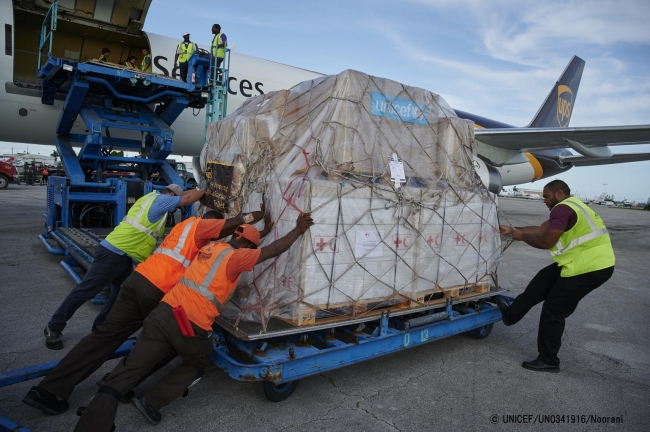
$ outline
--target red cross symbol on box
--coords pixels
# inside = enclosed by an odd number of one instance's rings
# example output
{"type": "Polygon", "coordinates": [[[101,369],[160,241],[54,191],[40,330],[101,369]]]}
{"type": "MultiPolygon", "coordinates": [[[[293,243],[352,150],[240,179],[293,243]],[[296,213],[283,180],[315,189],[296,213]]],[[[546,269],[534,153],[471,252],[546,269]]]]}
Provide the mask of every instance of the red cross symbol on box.
{"type": "Polygon", "coordinates": [[[284,288],[288,288],[292,286],[294,282],[293,279],[294,278],[293,275],[289,275],[284,277],[281,279],[281,284],[284,288]]]}
{"type": "Polygon", "coordinates": [[[393,235],[393,243],[396,247],[396,249],[401,249],[399,248],[405,249],[411,246],[411,235],[403,235],[399,236],[397,235],[393,235]]]}
{"type": "Polygon", "coordinates": [[[335,244],[336,240],[335,241],[336,237],[331,236],[327,237],[319,237],[314,238],[314,249],[316,253],[333,253],[338,252],[338,244],[335,244]]]}
{"type": "Polygon", "coordinates": [[[456,235],[454,237],[455,244],[456,246],[467,245],[466,239],[467,235],[467,233],[456,233],[456,235]]]}
{"type": "Polygon", "coordinates": [[[441,234],[437,234],[433,235],[429,234],[425,239],[426,243],[431,247],[435,246],[438,247],[440,246],[440,240],[441,234]]]}

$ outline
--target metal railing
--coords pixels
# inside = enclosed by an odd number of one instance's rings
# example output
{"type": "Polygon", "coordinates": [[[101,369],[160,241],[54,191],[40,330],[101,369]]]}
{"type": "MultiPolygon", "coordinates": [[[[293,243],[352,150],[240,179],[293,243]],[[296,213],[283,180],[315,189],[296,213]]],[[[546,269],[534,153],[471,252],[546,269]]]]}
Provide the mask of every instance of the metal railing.
{"type": "Polygon", "coordinates": [[[226,48],[224,58],[219,68],[216,65],[217,58],[211,54],[210,61],[209,85],[210,89],[206,104],[206,114],[204,132],[204,144],[207,140],[208,125],[213,122],[220,120],[226,116],[227,108],[227,99],[229,75],[230,57],[230,49],[226,48]]]}
{"type": "Polygon", "coordinates": [[[52,53],[53,35],[56,30],[57,26],[58,2],[54,2],[45,16],[41,29],[39,37],[38,71],[40,70],[42,65],[42,56],[45,45],[49,43],[48,50],[48,58],[52,53]]]}

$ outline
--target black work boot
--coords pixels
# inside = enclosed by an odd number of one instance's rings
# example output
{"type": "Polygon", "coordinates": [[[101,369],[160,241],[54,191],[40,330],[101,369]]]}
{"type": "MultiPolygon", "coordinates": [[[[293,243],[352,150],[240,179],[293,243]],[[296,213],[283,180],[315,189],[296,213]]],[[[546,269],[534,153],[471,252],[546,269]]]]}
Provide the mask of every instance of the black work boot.
{"type": "Polygon", "coordinates": [[[65,400],[59,400],[55,395],[40,387],[34,386],[29,391],[26,396],[22,400],[22,402],[28,405],[38,409],[50,415],[58,415],[68,410],[70,404],[65,400]]]}
{"type": "Polygon", "coordinates": [[[523,361],[522,366],[527,369],[540,372],[544,372],[559,373],[560,369],[559,365],[551,365],[544,363],[543,359],[539,357],[535,359],[530,361],[523,361]]]}
{"type": "Polygon", "coordinates": [[[497,305],[501,312],[502,316],[502,322],[507,326],[513,325],[512,324],[512,322],[508,319],[507,315],[507,311],[510,306],[509,302],[506,298],[498,296],[496,300],[497,305]]]}
{"type": "Polygon", "coordinates": [[[44,330],[44,334],[46,339],[46,348],[54,350],[59,350],[63,348],[63,343],[61,337],[63,336],[61,332],[58,332],[46,326],[44,330]]]}
{"type": "Polygon", "coordinates": [[[159,411],[155,411],[150,405],[144,394],[140,393],[130,401],[151,424],[157,425],[161,420],[161,415],[159,411]]]}

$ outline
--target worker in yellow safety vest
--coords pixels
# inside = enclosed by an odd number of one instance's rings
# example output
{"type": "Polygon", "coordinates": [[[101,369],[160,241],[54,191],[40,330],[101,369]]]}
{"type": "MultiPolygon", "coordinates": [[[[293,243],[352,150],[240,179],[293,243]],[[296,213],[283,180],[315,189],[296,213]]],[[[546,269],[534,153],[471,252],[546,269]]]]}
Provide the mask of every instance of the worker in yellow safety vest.
{"type": "Polygon", "coordinates": [[[198,47],[195,43],[190,41],[190,34],[186,32],[183,35],[183,41],[178,44],[177,49],[175,56],[174,63],[174,67],[176,68],[178,62],[180,69],[180,73],[181,81],[187,82],[188,70],[188,62],[191,56],[198,48],[198,47]]]}
{"type": "Polygon", "coordinates": [[[122,284],[133,272],[133,261],[142,262],[149,256],[164,233],[168,212],[174,212],[177,208],[197,202],[206,192],[200,188],[184,192],[180,186],[173,184],[165,188],[160,192],[154,191],[138,199],[120,223],[96,248],[93,262],[82,281],[69,293],[51,318],[44,331],[47,348],[57,350],[63,348],[62,331],[70,319],[79,307],[99,293],[106,286],[112,283],[114,287],[103,309],[94,321],[93,329],[103,323],[118,295],[122,284]]]}
{"type": "Polygon", "coordinates": [[[543,191],[544,202],[551,212],[549,219],[540,226],[518,227],[500,226],[500,232],[504,235],[512,234],[513,239],[523,241],[536,248],[549,250],[554,263],[539,271],[526,288],[511,304],[503,297],[498,297],[497,302],[505,325],[511,325],[520,321],[533,306],[543,301],[537,340],[539,356],[535,359],[523,362],[523,367],[530,370],[546,372],[560,372],[558,354],[565,325],[565,321],[576,309],[581,299],[607,281],[614,273],[615,257],[608,232],[602,219],[590,208],[579,199],[570,195],[570,189],[566,183],[560,180],[554,180],[547,184],[543,191]]]}
{"type": "Polygon", "coordinates": [[[144,48],[145,49],[142,49],[143,58],[140,69],[145,72],[152,72],[152,57],[148,49],[144,48]]]}
{"type": "Polygon", "coordinates": [[[128,69],[136,69],[135,63],[137,59],[135,56],[132,55],[128,57],[128,59],[122,64],[128,69]]]}
{"type": "Polygon", "coordinates": [[[225,50],[227,46],[227,38],[225,34],[221,32],[221,26],[218,24],[214,24],[212,27],[212,33],[214,35],[211,47],[212,56],[214,56],[216,60],[216,67],[220,68],[225,56],[225,50]]]}
{"type": "Polygon", "coordinates": [[[111,52],[110,49],[105,47],[105,48],[102,49],[102,53],[100,57],[98,59],[99,62],[107,62],[108,60],[108,58],[111,52]]]}

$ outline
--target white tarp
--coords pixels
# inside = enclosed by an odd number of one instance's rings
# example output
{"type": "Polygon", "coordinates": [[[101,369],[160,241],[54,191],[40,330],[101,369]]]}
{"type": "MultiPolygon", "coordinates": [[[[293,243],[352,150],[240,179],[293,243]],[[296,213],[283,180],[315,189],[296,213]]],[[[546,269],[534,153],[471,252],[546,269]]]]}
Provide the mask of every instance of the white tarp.
{"type": "Polygon", "coordinates": [[[473,122],[460,119],[438,94],[350,70],[302,83],[288,90],[269,93],[250,100],[227,118],[209,126],[207,143],[200,158],[203,170],[211,160],[234,164],[231,214],[258,209],[263,191],[276,226],[261,247],[293,229],[298,212],[311,212],[315,225],[281,257],[258,265],[252,273],[244,275],[225,313],[229,317],[266,323],[273,315],[301,325],[326,317],[348,317],[396,304],[418,307],[433,293],[456,288],[463,289],[492,280],[501,254],[495,197],[485,190],[472,167],[473,122]]]}

